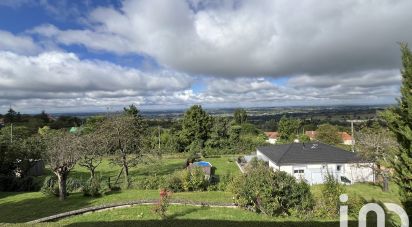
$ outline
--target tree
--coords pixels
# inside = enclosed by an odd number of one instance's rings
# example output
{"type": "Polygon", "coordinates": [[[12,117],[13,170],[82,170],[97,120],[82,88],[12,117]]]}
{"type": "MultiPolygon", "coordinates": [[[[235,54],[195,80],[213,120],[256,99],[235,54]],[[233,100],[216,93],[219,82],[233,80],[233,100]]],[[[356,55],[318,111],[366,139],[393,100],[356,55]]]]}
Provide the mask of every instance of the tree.
{"type": "Polygon", "coordinates": [[[10,108],[7,113],[6,113],[4,117],[5,123],[13,123],[17,121],[17,116],[18,118],[17,114],[18,114],[14,109],[10,108]]]}
{"type": "Polygon", "coordinates": [[[278,124],[278,130],[280,134],[280,138],[285,141],[289,142],[293,140],[300,126],[301,122],[300,120],[296,119],[289,119],[284,116],[280,119],[280,120],[278,124]]]}
{"type": "Polygon", "coordinates": [[[79,137],[75,135],[70,133],[65,130],[58,130],[47,133],[45,137],[45,146],[44,159],[49,165],[52,172],[56,175],[58,179],[59,189],[59,199],[64,200],[67,195],[67,182],[68,176],[70,172],[80,158],[81,157],[80,146],[80,142],[79,137]]]}
{"type": "Polygon", "coordinates": [[[130,107],[125,107],[124,109],[124,113],[131,116],[136,117],[138,117],[140,114],[140,112],[137,107],[133,104],[131,105],[128,106],[130,107]]]}
{"type": "Polygon", "coordinates": [[[84,167],[89,170],[90,174],[90,179],[95,179],[95,171],[97,167],[101,164],[104,155],[108,153],[109,147],[109,142],[107,138],[105,138],[104,134],[100,134],[97,132],[93,132],[95,133],[85,134],[80,137],[80,148],[81,158],[79,162],[79,165],[84,167]]]}
{"type": "Polygon", "coordinates": [[[324,143],[329,144],[335,145],[336,144],[342,143],[342,140],[339,134],[337,127],[329,124],[324,124],[319,126],[317,132],[316,139],[324,143]]]}
{"type": "Polygon", "coordinates": [[[183,142],[186,146],[190,145],[193,141],[198,147],[198,145],[203,149],[204,143],[208,138],[211,126],[211,117],[204,111],[200,105],[194,105],[186,111],[182,120],[181,138],[183,142]]]}
{"type": "Polygon", "coordinates": [[[121,165],[124,178],[124,185],[129,188],[129,168],[138,164],[143,159],[145,152],[144,148],[147,126],[140,114],[135,116],[131,115],[126,113],[118,116],[110,117],[104,121],[98,131],[99,134],[104,135],[111,147],[110,149],[116,154],[112,160],[116,164],[121,165]]]}
{"type": "Polygon", "coordinates": [[[401,97],[398,101],[398,106],[390,108],[383,112],[381,116],[387,121],[389,129],[394,133],[399,145],[395,155],[396,155],[392,162],[392,165],[395,171],[395,182],[399,185],[402,202],[406,211],[410,216],[412,213],[412,53],[407,44],[401,42],[402,62],[403,67],[401,71],[402,76],[401,97]]]}
{"type": "Polygon", "coordinates": [[[383,180],[383,190],[388,192],[388,178],[390,173],[388,168],[382,169],[382,165],[387,167],[388,163],[393,155],[393,150],[397,145],[395,140],[392,135],[387,129],[383,128],[376,122],[371,127],[365,128],[360,131],[357,135],[357,140],[356,147],[357,152],[366,160],[374,162],[376,164],[373,168],[377,176],[382,176],[383,180]]]}
{"type": "Polygon", "coordinates": [[[207,146],[213,148],[223,148],[227,145],[229,137],[229,131],[230,127],[228,119],[224,117],[214,117],[213,120],[213,125],[211,129],[210,136],[210,137],[207,141],[207,146]]]}
{"type": "Polygon", "coordinates": [[[236,109],[234,113],[234,122],[237,124],[242,124],[246,122],[247,122],[247,117],[248,119],[247,113],[245,109],[239,108],[241,109],[236,109]]]}

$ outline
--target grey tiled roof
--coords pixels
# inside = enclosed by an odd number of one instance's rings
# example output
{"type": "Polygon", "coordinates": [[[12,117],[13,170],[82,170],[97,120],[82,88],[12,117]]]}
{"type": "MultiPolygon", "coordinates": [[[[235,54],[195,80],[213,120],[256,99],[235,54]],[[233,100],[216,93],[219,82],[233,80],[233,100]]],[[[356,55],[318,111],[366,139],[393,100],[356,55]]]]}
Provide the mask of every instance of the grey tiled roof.
{"type": "Polygon", "coordinates": [[[258,150],[278,165],[287,164],[310,164],[333,163],[358,163],[364,161],[356,153],[343,150],[343,149],[321,143],[314,143],[298,143],[275,145],[271,145],[260,147],[258,147],[258,150]]]}

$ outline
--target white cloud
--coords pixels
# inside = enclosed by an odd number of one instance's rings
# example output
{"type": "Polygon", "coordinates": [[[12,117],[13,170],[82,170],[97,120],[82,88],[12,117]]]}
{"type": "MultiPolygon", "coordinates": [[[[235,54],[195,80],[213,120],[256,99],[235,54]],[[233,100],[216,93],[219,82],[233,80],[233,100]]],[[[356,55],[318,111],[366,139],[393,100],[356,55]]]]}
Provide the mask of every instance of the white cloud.
{"type": "Polygon", "coordinates": [[[12,51],[16,53],[24,53],[31,54],[38,53],[41,49],[38,45],[34,43],[33,39],[29,36],[17,35],[15,35],[7,31],[1,30],[0,31],[0,50],[7,51],[12,51]]]}
{"type": "Polygon", "coordinates": [[[412,17],[409,11],[412,7],[412,1],[400,0],[395,2],[390,0],[372,1],[345,0],[340,2],[307,0],[297,2],[288,0],[276,0],[247,1],[231,0],[214,2],[210,1],[125,0],[121,9],[105,8],[101,7],[93,11],[88,18],[93,27],[81,30],[57,30],[51,37],[63,44],[80,44],[92,49],[113,52],[118,54],[137,53],[150,55],[164,65],[187,73],[228,76],[282,76],[286,75],[339,73],[373,69],[392,69],[399,65],[398,41],[412,41],[412,30],[407,28],[412,17]]]}

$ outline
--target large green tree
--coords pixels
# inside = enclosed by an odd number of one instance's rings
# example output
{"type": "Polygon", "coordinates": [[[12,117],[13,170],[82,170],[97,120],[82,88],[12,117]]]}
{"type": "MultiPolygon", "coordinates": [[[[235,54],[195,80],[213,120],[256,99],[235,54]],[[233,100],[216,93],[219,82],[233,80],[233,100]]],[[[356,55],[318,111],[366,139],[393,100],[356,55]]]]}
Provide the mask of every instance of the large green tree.
{"type": "Polygon", "coordinates": [[[301,121],[297,119],[291,119],[284,116],[280,119],[280,120],[278,124],[278,131],[280,134],[280,138],[285,141],[288,142],[292,141],[295,137],[297,133],[301,123],[301,121]]]}
{"type": "Polygon", "coordinates": [[[400,188],[401,197],[404,207],[409,215],[412,215],[412,54],[407,44],[401,42],[402,62],[403,67],[401,71],[402,76],[401,95],[397,106],[387,109],[382,115],[387,122],[390,129],[395,135],[399,144],[399,148],[397,151],[392,164],[395,171],[395,179],[400,188]]]}
{"type": "Polygon", "coordinates": [[[186,111],[182,120],[182,124],[181,137],[182,141],[186,146],[190,145],[191,148],[203,148],[205,141],[209,138],[210,130],[212,125],[212,121],[210,116],[204,111],[200,105],[194,105],[186,111]]]}
{"type": "Polygon", "coordinates": [[[316,139],[324,143],[329,144],[335,145],[336,144],[342,143],[343,141],[339,134],[338,129],[336,126],[328,124],[322,124],[324,125],[320,125],[317,131],[316,139]]]}
{"type": "Polygon", "coordinates": [[[239,108],[240,109],[236,109],[234,113],[234,122],[237,124],[242,124],[247,122],[247,117],[248,119],[247,113],[245,109],[239,108]]]}

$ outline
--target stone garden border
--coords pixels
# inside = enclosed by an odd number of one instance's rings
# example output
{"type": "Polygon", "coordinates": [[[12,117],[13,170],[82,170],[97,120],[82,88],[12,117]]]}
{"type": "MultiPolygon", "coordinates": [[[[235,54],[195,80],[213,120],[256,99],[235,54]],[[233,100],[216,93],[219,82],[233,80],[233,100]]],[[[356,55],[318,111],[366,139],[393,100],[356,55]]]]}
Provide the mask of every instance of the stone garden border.
{"type": "MultiPolygon", "coordinates": [[[[83,214],[91,212],[107,210],[111,210],[112,209],[130,207],[134,205],[153,205],[158,203],[158,200],[134,200],[132,201],[121,202],[115,203],[105,204],[96,206],[88,207],[79,209],[58,214],[53,215],[46,217],[27,222],[27,224],[34,224],[44,222],[53,221],[64,218],[76,215],[83,214]]],[[[182,200],[177,200],[175,199],[170,202],[171,205],[187,205],[203,207],[203,206],[208,207],[217,207],[234,208],[239,207],[232,203],[228,203],[210,202],[206,203],[202,202],[197,202],[182,200]]]]}

